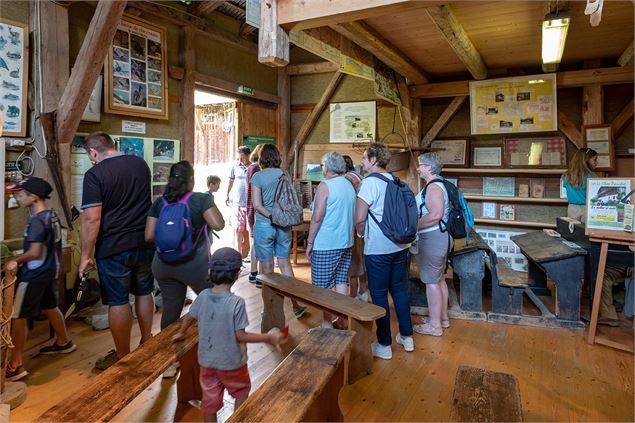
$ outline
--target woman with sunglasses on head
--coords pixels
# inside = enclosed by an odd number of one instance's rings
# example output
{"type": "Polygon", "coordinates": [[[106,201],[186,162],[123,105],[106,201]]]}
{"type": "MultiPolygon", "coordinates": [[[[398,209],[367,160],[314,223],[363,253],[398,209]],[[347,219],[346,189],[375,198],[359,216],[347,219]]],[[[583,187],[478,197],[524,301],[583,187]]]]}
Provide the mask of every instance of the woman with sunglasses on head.
{"type": "Polygon", "coordinates": [[[568,169],[563,176],[563,181],[567,194],[568,203],[567,216],[585,223],[587,214],[586,205],[586,195],[587,179],[595,176],[594,171],[597,165],[597,152],[589,148],[584,148],[577,151],[574,155],[569,165],[568,169]]]}

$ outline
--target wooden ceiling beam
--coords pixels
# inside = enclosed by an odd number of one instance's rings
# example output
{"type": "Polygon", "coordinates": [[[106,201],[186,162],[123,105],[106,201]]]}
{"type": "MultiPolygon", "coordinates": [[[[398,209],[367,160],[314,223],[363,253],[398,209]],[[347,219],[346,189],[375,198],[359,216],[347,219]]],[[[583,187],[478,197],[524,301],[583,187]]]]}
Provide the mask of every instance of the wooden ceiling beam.
{"type": "Polygon", "coordinates": [[[632,64],[633,60],[634,50],[634,41],[631,41],[630,45],[627,47],[618,59],[617,62],[619,66],[625,66],[629,64],[632,64]]]}
{"type": "Polygon", "coordinates": [[[354,22],[332,25],[331,28],[352,41],[372,54],[384,63],[400,74],[417,84],[430,82],[428,76],[419,67],[374,29],[363,21],[356,21],[354,22]]]}
{"type": "Polygon", "coordinates": [[[584,143],[582,135],[580,131],[567,115],[563,111],[558,111],[558,130],[561,132],[579,149],[584,147],[584,143]]]}
{"type": "Polygon", "coordinates": [[[215,10],[223,4],[226,0],[203,0],[197,1],[192,2],[188,8],[188,12],[198,16],[205,16],[215,10]]]}
{"type": "MultiPolygon", "coordinates": [[[[598,85],[605,85],[633,83],[633,74],[634,70],[633,66],[604,68],[562,72],[557,73],[557,88],[568,88],[598,85]]],[[[428,98],[451,97],[465,95],[469,95],[469,81],[464,80],[450,82],[423,84],[415,85],[410,87],[410,92],[413,97],[420,98],[428,98]]]]}
{"type": "Polygon", "coordinates": [[[443,5],[439,6],[426,8],[426,12],[438,28],[442,33],[457,56],[465,65],[476,81],[488,78],[488,70],[480,54],[475,47],[463,27],[458,20],[451,9],[450,5],[443,5]]]}
{"type": "Polygon", "coordinates": [[[338,71],[340,68],[340,66],[334,63],[327,61],[322,62],[310,63],[295,65],[290,65],[286,67],[287,74],[291,76],[299,75],[303,75],[324,73],[328,73],[338,71]]]}
{"type": "Polygon", "coordinates": [[[462,96],[458,97],[455,97],[452,101],[442,113],[441,115],[429,130],[423,138],[421,142],[421,147],[428,147],[431,143],[438,135],[442,130],[449,122],[451,118],[455,115],[468,97],[469,96],[462,96]]]}
{"type": "Polygon", "coordinates": [[[260,4],[260,26],[261,30],[258,34],[258,61],[265,65],[273,67],[283,67],[289,64],[289,35],[278,25],[277,6],[278,0],[263,0],[260,4]]]}

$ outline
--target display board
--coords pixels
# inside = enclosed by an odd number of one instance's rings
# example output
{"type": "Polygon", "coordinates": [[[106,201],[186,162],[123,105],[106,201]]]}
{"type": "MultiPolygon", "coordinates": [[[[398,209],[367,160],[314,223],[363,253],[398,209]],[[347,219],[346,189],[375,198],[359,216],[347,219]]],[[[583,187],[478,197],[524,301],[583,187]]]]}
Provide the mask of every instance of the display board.
{"type": "Polygon", "coordinates": [[[470,97],[471,134],[476,135],[553,131],[557,130],[556,74],[543,74],[537,75],[475,81],[469,83],[470,97]]]}
{"type": "Polygon", "coordinates": [[[367,101],[369,102],[330,103],[330,143],[350,143],[362,141],[372,142],[376,139],[376,101],[367,101]]]}
{"type": "Polygon", "coordinates": [[[592,238],[623,241],[630,242],[635,242],[635,232],[626,232],[624,229],[624,207],[625,203],[633,204],[635,200],[632,195],[624,203],[624,198],[629,194],[635,185],[635,178],[589,178],[587,181],[587,218],[585,231],[586,235],[592,238]]]}
{"type": "Polygon", "coordinates": [[[28,50],[29,30],[26,24],[0,18],[0,103],[3,107],[2,131],[4,136],[27,136],[27,90],[29,70],[28,50]]]}

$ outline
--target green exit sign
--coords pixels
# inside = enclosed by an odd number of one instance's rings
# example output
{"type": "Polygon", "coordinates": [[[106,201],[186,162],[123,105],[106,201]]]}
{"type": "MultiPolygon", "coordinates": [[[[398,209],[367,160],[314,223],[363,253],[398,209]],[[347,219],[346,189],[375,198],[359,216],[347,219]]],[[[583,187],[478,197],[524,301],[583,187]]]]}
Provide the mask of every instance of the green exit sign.
{"type": "Polygon", "coordinates": [[[245,85],[240,85],[238,88],[238,93],[239,93],[247,95],[253,95],[254,91],[255,90],[251,87],[243,86],[245,85]]]}

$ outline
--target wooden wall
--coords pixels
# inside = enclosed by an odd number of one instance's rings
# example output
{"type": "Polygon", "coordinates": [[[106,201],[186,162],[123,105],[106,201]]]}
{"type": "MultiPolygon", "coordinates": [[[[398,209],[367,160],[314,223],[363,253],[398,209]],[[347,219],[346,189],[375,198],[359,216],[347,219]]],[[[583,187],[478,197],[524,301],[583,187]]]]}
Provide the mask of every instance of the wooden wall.
{"type": "Polygon", "coordinates": [[[242,144],[243,135],[264,136],[276,137],[277,109],[240,101],[236,103],[237,111],[237,135],[238,145],[242,144]]]}

